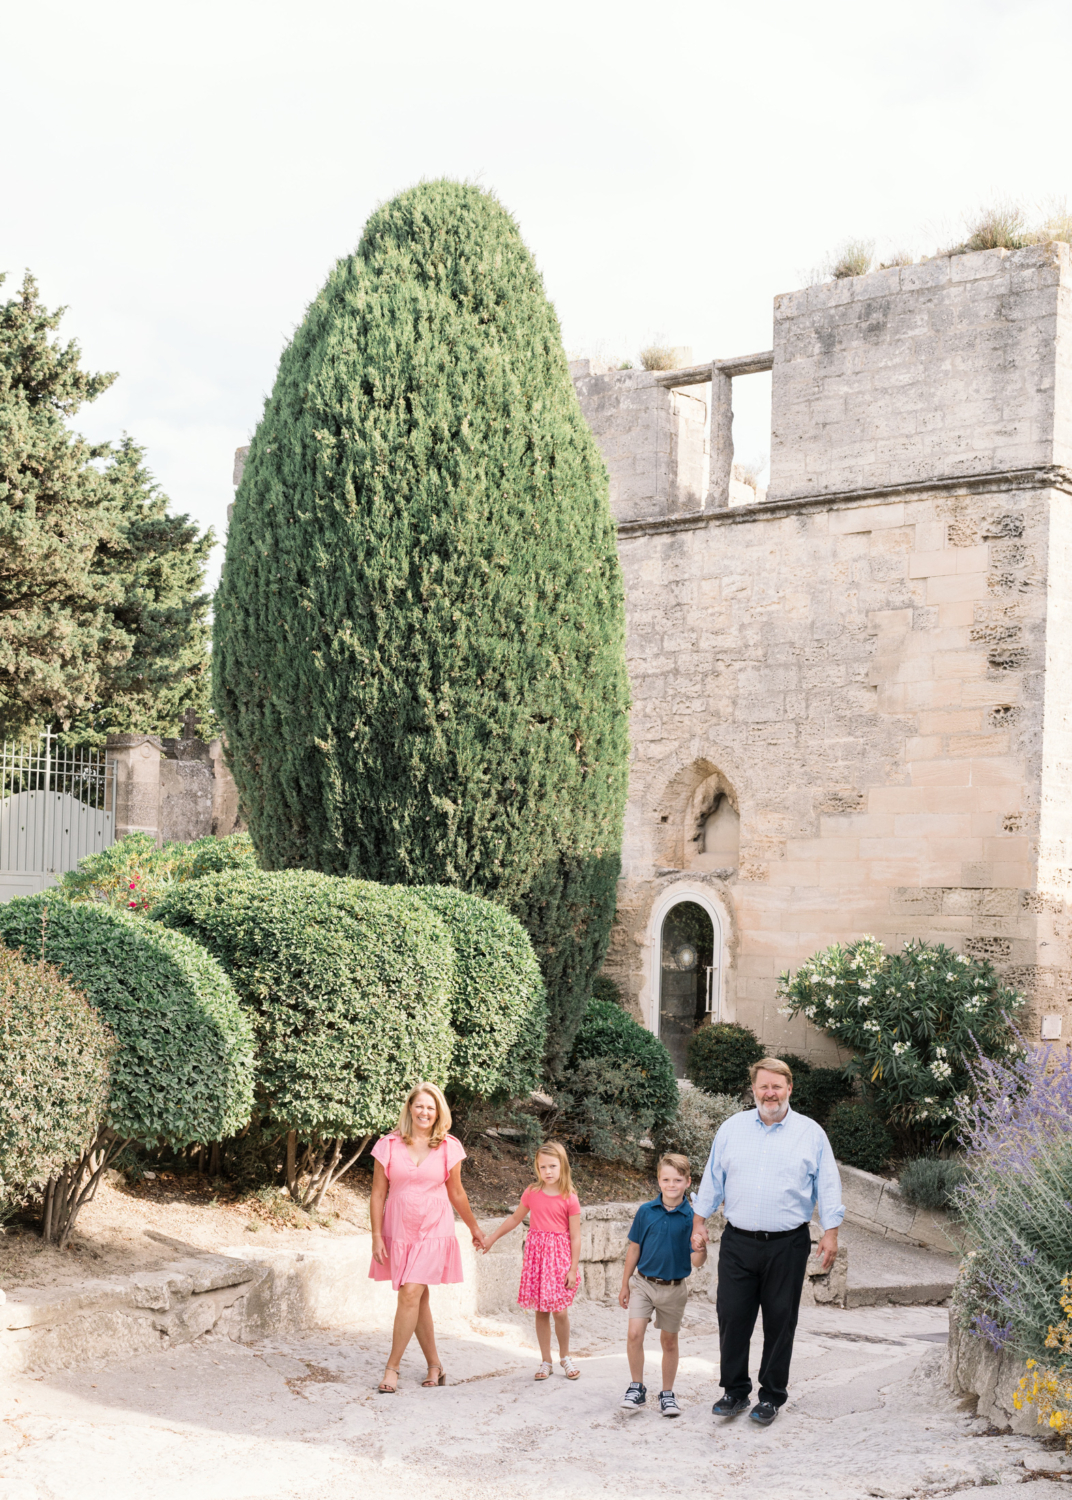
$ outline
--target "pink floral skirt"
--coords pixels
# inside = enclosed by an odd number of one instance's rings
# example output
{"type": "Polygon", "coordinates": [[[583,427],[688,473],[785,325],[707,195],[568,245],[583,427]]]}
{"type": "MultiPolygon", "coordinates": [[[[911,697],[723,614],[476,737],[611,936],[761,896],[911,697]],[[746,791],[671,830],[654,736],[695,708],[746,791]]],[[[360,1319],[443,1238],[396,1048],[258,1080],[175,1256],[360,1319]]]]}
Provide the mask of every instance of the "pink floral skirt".
{"type": "Polygon", "coordinates": [[[576,1289],[566,1287],[566,1278],[571,1259],[570,1236],[564,1233],[530,1231],[526,1237],[518,1301],[520,1307],[547,1312],[562,1312],[573,1304],[576,1289]]]}

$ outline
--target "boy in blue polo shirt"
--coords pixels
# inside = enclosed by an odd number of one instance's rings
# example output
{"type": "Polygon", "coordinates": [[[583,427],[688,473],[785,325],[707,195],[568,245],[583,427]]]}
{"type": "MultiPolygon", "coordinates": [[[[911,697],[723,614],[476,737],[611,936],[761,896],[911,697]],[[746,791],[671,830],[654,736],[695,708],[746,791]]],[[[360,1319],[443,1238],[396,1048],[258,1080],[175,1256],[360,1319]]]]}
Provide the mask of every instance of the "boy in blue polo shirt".
{"type": "Polygon", "coordinates": [[[627,1349],[631,1380],[620,1406],[635,1411],[646,1404],[646,1388],[643,1383],[645,1331],[653,1313],[662,1348],[662,1389],[659,1400],[661,1414],[672,1418],[681,1414],[672,1388],[679,1361],[679,1332],[688,1296],[687,1280],[692,1268],[706,1262],[706,1245],[697,1251],[692,1250],[693,1217],[691,1204],[686,1197],[692,1179],[687,1157],[668,1153],[660,1158],[657,1173],[660,1195],[639,1207],[630,1229],[619,1302],[629,1313],[627,1349]]]}

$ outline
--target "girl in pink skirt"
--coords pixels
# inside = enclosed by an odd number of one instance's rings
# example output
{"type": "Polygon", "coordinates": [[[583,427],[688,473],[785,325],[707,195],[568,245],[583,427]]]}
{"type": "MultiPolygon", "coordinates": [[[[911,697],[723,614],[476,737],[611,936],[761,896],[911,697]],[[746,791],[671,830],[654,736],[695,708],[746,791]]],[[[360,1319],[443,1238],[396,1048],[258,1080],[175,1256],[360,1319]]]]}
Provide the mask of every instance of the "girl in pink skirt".
{"type": "Polygon", "coordinates": [[[535,1309],[535,1321],[542,1362],[534,1378],[543,1382],[554,1372],[551,1356],[551,1320],[553,1315],[562,1368],[567,1378],[575,1381],[581,1372],[569,1354],[570,1327],[567,1309],[572,1305],[578,1283],[580,1240],[580,1205],[573,1188],[568,1156],[562,1144],[549,1141],[537,1151],[534,1161],[537,1179],[523,1194],[518,1209],[485,1239],[484,1250],[487,1254],[496,1240],[515,1229],[528,1214],[529,1228],[525,1243],[518,1303],[522,1308],[535,1309]]]}

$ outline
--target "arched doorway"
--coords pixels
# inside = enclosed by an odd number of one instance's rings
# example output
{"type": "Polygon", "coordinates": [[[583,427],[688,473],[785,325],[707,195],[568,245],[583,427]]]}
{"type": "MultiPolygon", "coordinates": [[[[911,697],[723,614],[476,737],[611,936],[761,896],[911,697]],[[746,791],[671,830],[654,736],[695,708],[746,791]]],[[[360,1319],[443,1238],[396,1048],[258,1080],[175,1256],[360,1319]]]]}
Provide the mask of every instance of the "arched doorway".
{"type": "Polygon", "coordinates": [[[658,946],[658,993],[657,1000],[658,1034],[670,1053],[677,1077],[684,1077],[687,1043],[697,1028],[709,1016],[715,1021],[721,1014],[720,959],[722,946],[721,925],[713,908],[693,895],[684,895],[662,915],[658,946]]]}

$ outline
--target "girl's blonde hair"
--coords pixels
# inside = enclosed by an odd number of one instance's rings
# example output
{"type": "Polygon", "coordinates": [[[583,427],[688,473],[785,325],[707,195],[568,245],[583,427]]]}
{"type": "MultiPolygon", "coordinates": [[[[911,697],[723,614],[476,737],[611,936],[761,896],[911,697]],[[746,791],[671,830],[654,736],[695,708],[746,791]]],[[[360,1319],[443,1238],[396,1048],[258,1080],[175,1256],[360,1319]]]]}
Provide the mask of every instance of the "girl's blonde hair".
{"type": "Polygon", "coordinates": [[[574,1192],[569,1159],[564,1146],[554,1140],[544,1143],[535,1153],[533,1162],[536,1180],[533,1186],[536,1190],[543,1190],[543,1182],[539,1175],[538,1161],[541,1156],[552,1156],[556,1158],[560,1166],[559,1189],[563,1196],[568,1196],[574,1192]]]}
{"type": "Polygon", "coordinates": [[[437,1148],[449,1131],[452,1123],[452,1115],[444,1095],[438,1086],[431,1082],[420,1081],[411,1088],[403,1103],[397,1126],[398,1133],[407,1144],[411,1144],[413,1136],[412,1104],[416,1097],[423,1093],[433,1098],[437,1107],[437,1113],[430,1137],[431,1149],[437,1148]]]}

